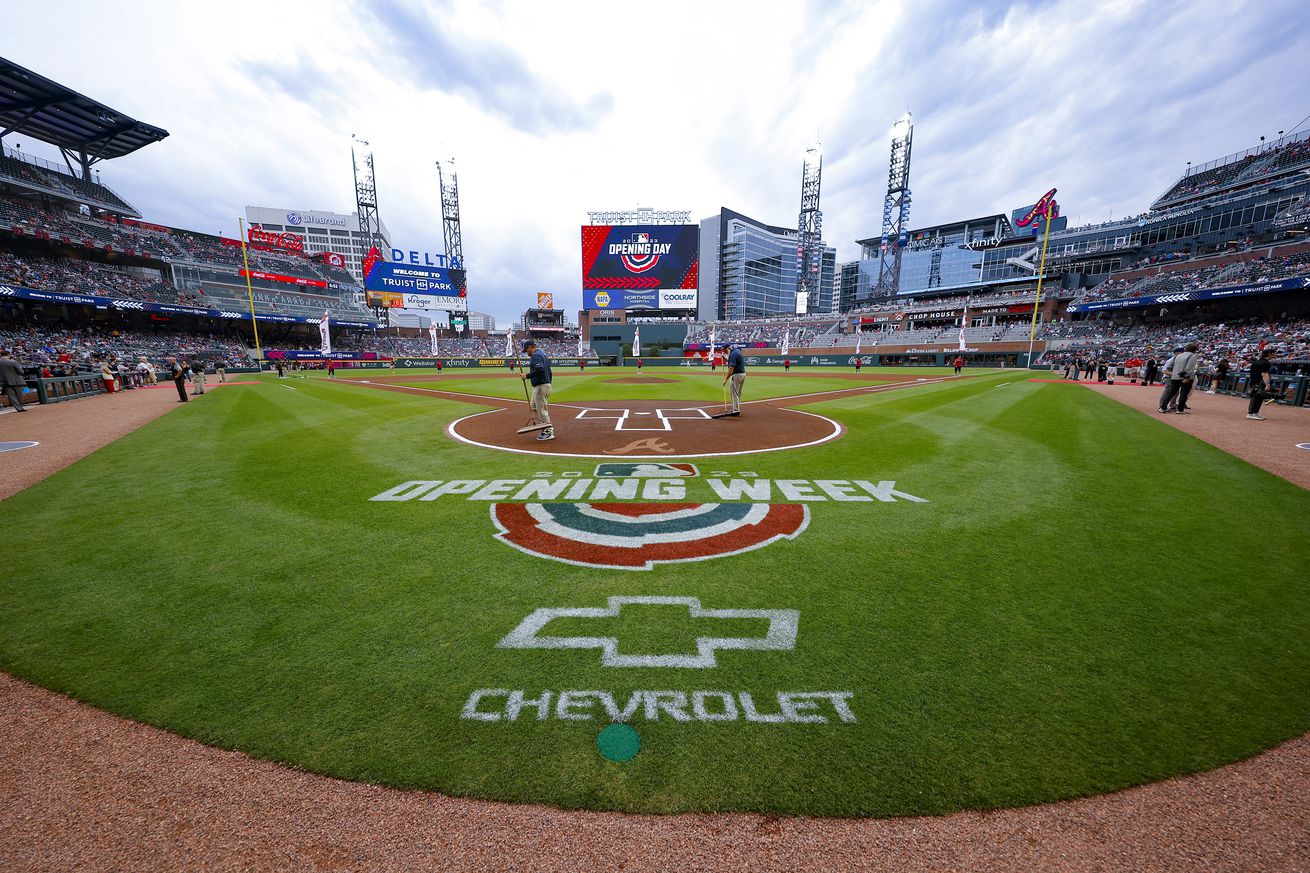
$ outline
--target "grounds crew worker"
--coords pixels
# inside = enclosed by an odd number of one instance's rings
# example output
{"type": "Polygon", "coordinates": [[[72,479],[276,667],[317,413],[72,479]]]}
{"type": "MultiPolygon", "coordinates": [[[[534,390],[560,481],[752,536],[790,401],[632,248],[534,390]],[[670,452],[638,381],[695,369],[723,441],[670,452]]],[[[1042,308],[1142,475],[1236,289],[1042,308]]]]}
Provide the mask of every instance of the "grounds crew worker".
{"type": "Polygon", "coordinates": [[[741,395],[746,373],[744,359],[739,347],[734,344],[727,359],[724,383],[726,383],[731,379],[730,399],[731,416],[740,416],[741,395]]]}
{"type": "Polygon", "coordinates": [[[529,381],[533,387],[531,406],[533,414],[540,422],[549,425],[537,435],[537,441],[547,441],[555,438],[553,426],[551,426],[548,407],[548,401],[551,391],[552,374],[549,361],[545,353],[538,348],[534,341],[528,339],[523,346],[523,352],[530,355],[529,371],[521,376],[529,381]]]}

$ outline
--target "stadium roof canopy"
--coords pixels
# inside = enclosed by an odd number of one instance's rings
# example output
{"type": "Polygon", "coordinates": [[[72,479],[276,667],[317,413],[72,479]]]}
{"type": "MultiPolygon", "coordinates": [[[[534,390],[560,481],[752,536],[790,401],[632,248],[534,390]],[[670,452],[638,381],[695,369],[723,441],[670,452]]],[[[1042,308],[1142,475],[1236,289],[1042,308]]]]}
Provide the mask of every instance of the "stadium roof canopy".
{"type": "Polygon", "coordinates": [[[97,161],[121,157],[168,136],[167,130],[141,122],[10,61],[0,57],[0,137],[16,132],[59,147],[66,157],[75,156],[84,173],[97,161]]]}

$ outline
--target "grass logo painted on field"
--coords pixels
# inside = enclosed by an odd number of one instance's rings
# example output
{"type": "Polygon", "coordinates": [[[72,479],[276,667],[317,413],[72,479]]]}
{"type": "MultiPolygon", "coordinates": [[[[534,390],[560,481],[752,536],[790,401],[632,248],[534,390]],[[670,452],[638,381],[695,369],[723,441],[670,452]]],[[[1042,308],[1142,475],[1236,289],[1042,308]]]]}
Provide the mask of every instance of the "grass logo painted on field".
{"type": "Polygon", "coordinates": [[[761,548],[781,539],[794,539],[809,526],[809,508],[800,504],[734,503],[494,503],[490,514],[499,531],[497,539],[528,554],[581,566],[631,570],[650,570],[655,564],[707,560],[761,548]]]}

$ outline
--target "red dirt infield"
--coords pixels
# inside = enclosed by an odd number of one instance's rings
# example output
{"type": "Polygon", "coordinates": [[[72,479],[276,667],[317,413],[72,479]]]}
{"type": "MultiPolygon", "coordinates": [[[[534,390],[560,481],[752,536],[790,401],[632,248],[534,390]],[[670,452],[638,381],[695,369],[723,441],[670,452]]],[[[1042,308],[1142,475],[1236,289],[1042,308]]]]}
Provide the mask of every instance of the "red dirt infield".
{"type": "Polygon", "coordinates": [[[827,418],[782,407],[761,404],[745,405],[740,416],[715,419],[709,417],[724,410],[721,404],[681,401],[599,401],[582,404],[553,404],[550,409],[556,437],[553,441],[537,441],[535,433],[517,434],[516,429],[526,421],[527,409],[521,404],[514,409],[479,413],[456,420],[447,429],[453,438],[475,445],[509,451],[568,456],[635,458],[683,457],[742,454],[808,446],[836,439],[845,431],[839,423],[827,418]]]}

